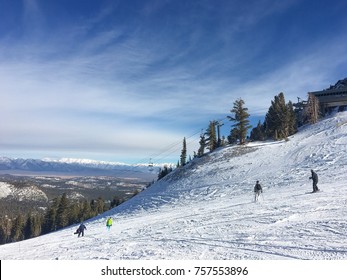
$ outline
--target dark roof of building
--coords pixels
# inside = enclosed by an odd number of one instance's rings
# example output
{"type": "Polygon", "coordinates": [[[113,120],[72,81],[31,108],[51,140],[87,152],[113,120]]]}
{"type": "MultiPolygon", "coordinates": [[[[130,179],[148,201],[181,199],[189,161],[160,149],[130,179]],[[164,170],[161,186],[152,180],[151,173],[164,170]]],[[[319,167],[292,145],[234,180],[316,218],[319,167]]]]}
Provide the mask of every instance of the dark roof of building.
{"type": "Polygon", "coordinates": [[[347,89],[347,78],[346,78],[342,80],[339,80],[335,85],[331,85],[327,90],[339,89],[344,88],[346,87],[347,89]]]}

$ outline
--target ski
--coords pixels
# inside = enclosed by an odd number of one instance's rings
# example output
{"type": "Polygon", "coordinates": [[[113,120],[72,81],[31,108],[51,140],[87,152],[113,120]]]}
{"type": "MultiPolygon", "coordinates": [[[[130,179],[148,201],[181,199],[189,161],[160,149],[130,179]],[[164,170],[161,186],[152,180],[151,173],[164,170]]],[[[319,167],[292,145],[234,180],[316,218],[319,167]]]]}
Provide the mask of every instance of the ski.
{"type": "Polygon", "coordinates": [[[307,192],[304,194],[312,194],[322,192],[321,190],[317,191],[307,192]]]}

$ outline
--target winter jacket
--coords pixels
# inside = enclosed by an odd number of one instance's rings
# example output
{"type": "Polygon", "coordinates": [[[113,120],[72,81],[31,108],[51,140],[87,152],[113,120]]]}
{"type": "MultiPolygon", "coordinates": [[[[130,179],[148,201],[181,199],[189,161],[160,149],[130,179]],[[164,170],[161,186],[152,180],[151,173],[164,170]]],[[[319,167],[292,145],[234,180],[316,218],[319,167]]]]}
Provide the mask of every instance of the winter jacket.
{"type": "Polygon", "coordinates": [[[112,227],[112,218],[109,218],[106,223],[106,226],[110,227],[111,225],[112,227]]]}
{"type": "Polygon", "coordinates": [[[254,188],[254,192],[262,192],[262,188],[260,184],[258,183],[257,182],[254,188]]]}
{"type": "Polygon", "coordinates": [[[78,232],[83,232],[86,228],[87,227],[83,224],[81,224],[78,229],[78,232]]]}
{"type": "Polygon", "coordinates": [[[311,177],[308,179],[312,179],[314,183],[318,183],[318,176],[312,169],[311,171],[311,177]]]}

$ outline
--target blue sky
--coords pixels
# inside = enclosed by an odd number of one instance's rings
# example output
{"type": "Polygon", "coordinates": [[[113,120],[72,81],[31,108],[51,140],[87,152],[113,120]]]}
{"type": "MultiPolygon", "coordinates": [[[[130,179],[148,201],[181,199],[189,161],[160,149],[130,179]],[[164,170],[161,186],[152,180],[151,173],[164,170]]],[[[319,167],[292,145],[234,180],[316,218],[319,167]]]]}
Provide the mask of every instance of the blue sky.
{"type": "MultiPolygon", "coordinates": [[[[242,97],[253,120],[261,119],[267,111],[274,96],[283,91],[287,102],[307,97],[307,92],[324,89],[347,76],[347,32],[346,1],[330,1],[218,0],[185,1],[181,0],[122,0],[82,0],[0,0],[0,155],[14,157],[69,157],[135,163],[141,161],[178,161],[183,137],[189,137],[189,154],[197,149],[199,132],[207,127],[210,120],[226,118],[235,100],[242,97]]],[[[229,133],[231,124],[227,119],[222,129],[224,134],[229,133]]]]}

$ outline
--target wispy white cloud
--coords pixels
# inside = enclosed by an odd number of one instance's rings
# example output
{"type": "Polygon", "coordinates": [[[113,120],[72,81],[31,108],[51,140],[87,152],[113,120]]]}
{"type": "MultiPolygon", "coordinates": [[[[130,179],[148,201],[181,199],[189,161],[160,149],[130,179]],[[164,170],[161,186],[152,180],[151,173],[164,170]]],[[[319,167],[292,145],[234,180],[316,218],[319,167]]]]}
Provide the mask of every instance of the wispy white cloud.
{"type": "MultiPolygon", "coordinates": [[[[277,63],[278,53],[272,56],[269,46],[275,42],[272,31],[265,28],[257,33],[257,28],[274,15],[284,13],[295,4],[282,3],[269,6],[267,1],[239,7],[231,5],[224,9],[204,0],[175,16],[163,14],[166,20],[156,19],[161,26],[155,26],[152,21],[154,16],[162,13],[173,1],[142,7],[139,23],[132,22],[130,27],[124,23],[116,22],[95,32],[95,26],[100,26],[106,19],[110,21],[119,6],[108,6],[93,18],[77,21],[73,26],[60,26],[54,35],[48,33],[46,40],[31,40],[23,39],[16,44],[3,39],[0,43],[0,115],[5,121],[0,123],[0,130],[3,136],[0,140],[0,152],[9,149],[32,149],[50,151],[55,148],[60,151],[100,154],[113,153],[116,160],[117,154],[137,154],[140,158],[169,143],[175,142],[207,125],[209,121],[223,114],[228,115],[234,101],[240,97],[244,98],[252,115],[264,115],[274,96],[283,90],[287,100],[296,101],[297,96],[304,97],[309,90],[319,90],[340,79],[347,62],[344,55],[346,36],[339,32],[329,37],[330,43],[324,38],[317,39],[299,52],[281,54],[281,63],[277,63]],[[262,37],[265,41],[255,41],[262,37]],[[198,18],[202,11],[203,19],[198,18]]],[[[43,14],[36,1],[26,1],[26,18],[43,14]]],[[[46,32],[41,24],[45,19],[41,18],[37,24],[42,34],[46,32]]]]}

